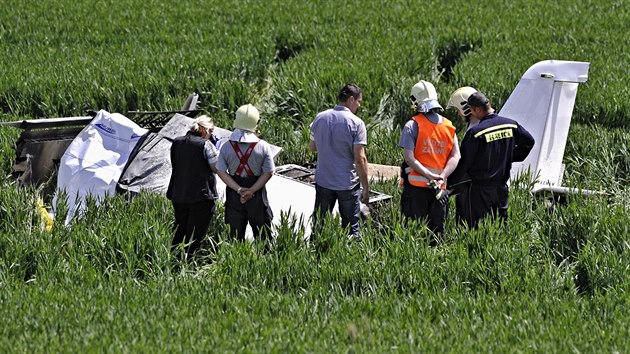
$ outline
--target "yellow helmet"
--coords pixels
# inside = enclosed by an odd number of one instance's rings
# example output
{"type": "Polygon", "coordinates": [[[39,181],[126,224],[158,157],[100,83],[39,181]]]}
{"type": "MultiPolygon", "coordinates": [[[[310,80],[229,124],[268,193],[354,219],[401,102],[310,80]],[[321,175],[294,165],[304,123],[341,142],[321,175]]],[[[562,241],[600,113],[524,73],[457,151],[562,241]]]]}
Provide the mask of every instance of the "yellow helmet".
{"type": "Polygon", "coordinates": [[[471,112],[467,102],[468,98],[474,93],[479,91],[471,87],[461,87],[452,93],[450,98],[447,104],[447,108],[450,107],[454,107],[458,110],[460,114],[469,119],[471,112]]]}
{"type": "Polygon", "coordinates": [[[250,104],[246,104],[238,108],[234,122],[233,126],[235,129],[239,129],[247,131],[254,132],[257,125],[259,121],[259,112],[257,108],[250,104]]]}

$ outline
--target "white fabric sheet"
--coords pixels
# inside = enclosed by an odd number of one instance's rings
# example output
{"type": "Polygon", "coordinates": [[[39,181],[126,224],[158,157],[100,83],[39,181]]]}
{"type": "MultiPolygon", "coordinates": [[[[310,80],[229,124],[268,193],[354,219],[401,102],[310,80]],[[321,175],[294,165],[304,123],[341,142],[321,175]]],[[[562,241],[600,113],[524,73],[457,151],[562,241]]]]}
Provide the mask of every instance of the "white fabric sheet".
{"type": "Polygon", "coordinates": [[[116,184],[133,149],[142,136],[148,132],[121,114],[108,112],[101,110],[91,122],[80,132],[67,149],[61,159],[58,173],[57,190],[52,204],[56,206],[61,195],[67,196],[68,214],[64,223],[68,226],[74,216],[83,212],[86,198],[90,196],[98,200],[115,193],[116,184]]]}

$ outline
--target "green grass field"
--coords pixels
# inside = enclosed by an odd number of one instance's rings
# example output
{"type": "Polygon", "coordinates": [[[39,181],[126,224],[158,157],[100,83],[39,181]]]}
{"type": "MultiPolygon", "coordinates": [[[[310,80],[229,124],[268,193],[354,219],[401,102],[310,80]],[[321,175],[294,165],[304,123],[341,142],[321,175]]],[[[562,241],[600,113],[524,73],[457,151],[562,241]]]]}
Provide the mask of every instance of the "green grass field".
{"type": "Polygon", "coordinates": [[[238,105],[251,102],[261,108],[263,138],[284,148],[275,163],[311,164],[316,157],[307,150],[308,126],[317,112],[333,105],[340,86],[355,81],[366,93],[359,114],[369,126],[368,160],[397,166],[403,158],[397,145],[401,123],[409,116],[408,89],[421,78],[434,82],[444,104],[453,90],[467,84],[486,92],[496,108],[500,108],[526,69],[542,59],[590,61],[589,81],[579,87],[565,157],[567,186],[609,191],[609,197],[571,197],[566,205],[549,208],[520,182],[512,185],[509,228],[486,222],[476,231],[459,229],[450,216],[441,246],[429,248],[424,225],[403,226],[398,207],[400,192],[394,182],[375,183],[373,188],[395,197],[362,226],[363,243],[348,245],[335,220],[329,220],[317,249],[298,240],[288,216],[270,253],[257,244],[240,244],[226,238],[221,207],[211,229],[220,236],[219,251],[195,262],[180,262],[170,254],[172,207],[163,196],[144,194],[127,203],[121,196],[90,206],[88,213],[68,228],[55,224],[52,233],[42,232],[34,204],[40,190],[21,189],[9,178],[14,157],[12,146],[20,131],[0,128],[0,352],[570,352],[627,353],[630,330],[630,129],[627,72],[630,62],[627,35],[630,29],[630,7],[627,1],[488,1],[481,5],[463,1],[421,3],[409,1],[200,1],[177,3],[157,1],[67,1],[43,2],[6,0],[0,8],[0,121],[83,115],[88,108],[123,113],[130,110],[168,110],[179,108],[190,91],[201,93],[201,109],[227,128],[238,105]]]}

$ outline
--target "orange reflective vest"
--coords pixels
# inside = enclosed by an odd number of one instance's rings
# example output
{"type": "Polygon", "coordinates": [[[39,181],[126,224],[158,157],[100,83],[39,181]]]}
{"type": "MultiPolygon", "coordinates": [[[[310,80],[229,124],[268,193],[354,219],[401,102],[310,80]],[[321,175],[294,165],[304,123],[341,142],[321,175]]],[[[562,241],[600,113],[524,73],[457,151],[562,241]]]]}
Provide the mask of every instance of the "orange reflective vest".
{"type": "MultiPolygon", "coordinates": [[[[442,116],[442,122],[437,124],[433,123],[422,113],[411,118],[418,124],[418,134],[415,146],[414,157],[425,167],[432,172],[438,174],[442,173],[450,155],[454,144],[455,128],[450,121],[442,116]]],[[[429,187],[429,180],[423,175],[408,167],[408,180],[411,185],[419,187],[429,187]]],[[[446,188],[446,182],[441,185],[442,190],[446,188]]]]}

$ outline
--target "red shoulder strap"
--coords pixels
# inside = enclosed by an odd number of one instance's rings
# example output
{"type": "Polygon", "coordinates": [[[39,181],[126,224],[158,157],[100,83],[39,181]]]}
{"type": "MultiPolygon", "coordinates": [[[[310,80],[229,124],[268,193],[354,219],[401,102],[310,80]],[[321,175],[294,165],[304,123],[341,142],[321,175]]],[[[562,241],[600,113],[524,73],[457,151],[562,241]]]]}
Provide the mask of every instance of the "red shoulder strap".
{"type": "Polygon", "coordinates": [[[248,164],[248,160],[252,153],[257,143],[257,142],[250,143],[247,149],[244,154],[241,151],[237,142],[229,140],[229,141],[239,160],[239,165],[235,173],[236,175],[240,176],[244,169],[248,176],[254,176],[253,172],[248,164]]]}

